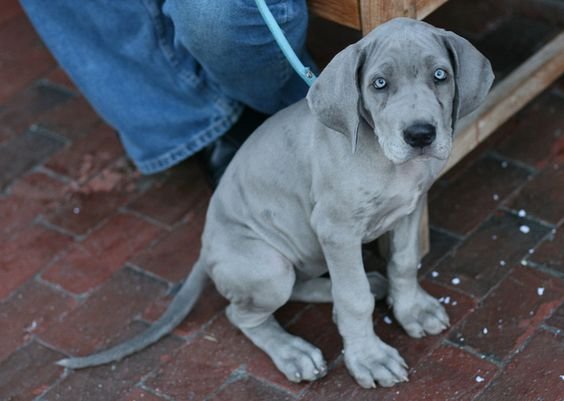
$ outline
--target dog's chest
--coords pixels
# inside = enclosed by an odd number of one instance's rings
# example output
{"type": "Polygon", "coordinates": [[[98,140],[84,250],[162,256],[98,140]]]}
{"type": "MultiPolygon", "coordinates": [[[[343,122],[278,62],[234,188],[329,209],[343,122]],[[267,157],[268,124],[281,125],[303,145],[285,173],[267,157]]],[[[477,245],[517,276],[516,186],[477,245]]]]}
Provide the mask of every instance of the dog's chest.
{"type": "Polygon", "coordinates": [[[418,175],[404,175],[392,180],[384,185],[375,189],[365,188],[361,190],[357,207],[353,211],[353,218],[363,237],[363,242],[370,242],[391,229],[402,218],[414,212],[421,198],[426,192],[430,184],[424,175],[416,174],[418,175]]]}

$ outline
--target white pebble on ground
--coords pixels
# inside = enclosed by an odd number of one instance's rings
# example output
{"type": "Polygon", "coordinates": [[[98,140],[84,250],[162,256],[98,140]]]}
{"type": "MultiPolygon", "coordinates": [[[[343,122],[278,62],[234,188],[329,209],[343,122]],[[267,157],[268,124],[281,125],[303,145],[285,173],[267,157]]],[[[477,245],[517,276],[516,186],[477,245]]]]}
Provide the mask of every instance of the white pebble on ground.
{"type": "Polygon", "coordinates": [[[527,234],[531,231],[530,230],[529,226],[525,225],[521,225],[519,228],[519,229],[523,234],[527,234]]]}

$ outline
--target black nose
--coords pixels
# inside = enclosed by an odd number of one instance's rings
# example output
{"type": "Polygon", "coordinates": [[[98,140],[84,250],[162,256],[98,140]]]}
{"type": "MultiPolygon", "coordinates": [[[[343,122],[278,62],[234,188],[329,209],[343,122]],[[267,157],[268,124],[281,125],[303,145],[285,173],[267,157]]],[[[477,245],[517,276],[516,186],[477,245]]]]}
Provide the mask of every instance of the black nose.
{"type": "Polygon", "coordinates": [[[434,140],[436,136],[436,130],[434,126],[430,124],[425,124],[417,123],[419,124],[414,124],[406,128],[403,133],[404,139],[406,143],[413,147],[418,148],[422,148],[431,144],[434,140]]]}

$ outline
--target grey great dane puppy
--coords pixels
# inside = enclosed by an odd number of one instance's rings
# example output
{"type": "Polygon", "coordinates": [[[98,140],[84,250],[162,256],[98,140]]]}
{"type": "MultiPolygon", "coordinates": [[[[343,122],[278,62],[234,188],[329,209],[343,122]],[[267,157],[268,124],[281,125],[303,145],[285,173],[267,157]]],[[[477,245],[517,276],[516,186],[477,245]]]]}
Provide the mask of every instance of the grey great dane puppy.
{"type": "Polygon", "coordinates": [[[314,345],[285,331],[273,317],[273,312],[290,300],[334,303],[334,318],[344,343],[344,359],[350,373],[362,387],[390,386],[407,379],[406,364],[397,351],[379,339],[375,333],[372,318],[375,296],[383,296],[382,286],[387,287],[388,301],[397,320],[410,336],[417,338],[442,332],[450,323],[442,305],[419,286],[416,275],[419,258],[418,228],[425,194],[444,166],[451,150],[455,121],[479,107],[494,80],[489,62],[466,40],[454,34],[411,19],[400,18],[383,24],[361,40],[339,53],[318,77],[305,99],[277,113],[256,130],[235,156],[212,198],[208,210],[200,258],[165,314],[146,332],[121,345],[88,357],[66,359],[59,362],[63,367],[78,368],[108,363],[140,350],[170,332],[190,311],[210,276],[221,294],[230,301],[226,315],[251,341],[268,354],[280,371],[291,381],[314,380],[325,375],[327,367],[322,354],[314,345]],[[381,277],[364,273],[361,245],[371,241],[390,231],[390,253],[387,282],[381,277]]]}

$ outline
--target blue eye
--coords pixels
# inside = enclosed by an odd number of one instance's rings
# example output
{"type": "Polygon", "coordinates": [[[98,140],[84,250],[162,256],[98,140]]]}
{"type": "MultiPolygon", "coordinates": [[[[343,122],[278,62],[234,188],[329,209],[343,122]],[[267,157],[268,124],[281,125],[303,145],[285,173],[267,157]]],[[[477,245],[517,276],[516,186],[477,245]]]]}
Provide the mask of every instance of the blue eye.
{"type": "Polygon", "coordinates": [[[372,85],[377,89],[382,89],[386,87],[387,85],[387,83],[385,79],[383,78],[377,78],[373,81],[372,85]]]}
{"type": "Polygon", "coordinates": [[[439,68],[435,70],[434,75],[435,80],[440,81],[442,81],[446,79],[447,77],[447,75],[446,71],[440,68],[439,68]]]}

